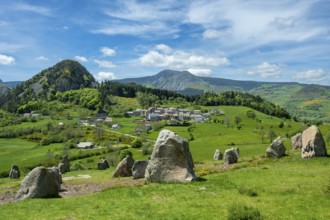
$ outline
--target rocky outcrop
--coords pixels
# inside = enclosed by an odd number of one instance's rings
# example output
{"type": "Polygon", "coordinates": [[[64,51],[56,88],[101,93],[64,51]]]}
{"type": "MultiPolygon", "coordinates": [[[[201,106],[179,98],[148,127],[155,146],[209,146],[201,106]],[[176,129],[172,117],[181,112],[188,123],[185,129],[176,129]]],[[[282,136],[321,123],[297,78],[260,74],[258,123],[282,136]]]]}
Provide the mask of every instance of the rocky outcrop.
{"type": "Polygon", "coordinates": [[[70,165],[69,160],[67,155],[63,156],[61,163],[59,163],[58,167],[61,173],[70,172],[70,165]]]}
{"type": "Polygon", "coordinates": [[[224,164],[230,165],[231,164],[237,163],[238,162],[239,152],[239,148],[230,148],[232,149],[227,149],[224,154],[224,164]]]}
{"type": "Polygon", "coordinates": [[[310,158],[314,157],[327,156],[327,151],[326,147],[325,142],[321,133],[317,126],[314,125],[310,127],[303,131],[302,136],[302,148],[301,157],[304,158],[310,158]]]}
{"type": "Polygon", "coordinates": [[[38,167],[36,167],[24,178],[20,186],[20,188],[16,196],[16,200],[21,200],[29,198],[38,198],[57,197],[59,196],[60,186],[59,188],[58,180],[55,173],[52,168],[38,167]]]}
{"type": "Polygon", "coordinates": [[[134,164],[134,160],[131,155],[127,155],[117,166],[115,171],[113,175],[113,177],[125,177],[132,176],[132,168],[134,164]]]}
{"type": "Polygon", "coordinates": [[[19,167],[16,165],[12,165],[9,175],[10,178],[13,179],[18,179],[20,178],[20,174],[19,167]]]}
{"type": "Polygon", "coordinates": [[[292,149],[301,149],[302,147],[302,133],[297,133],[297,134],[291,137],[292,147],[292,149]]]}
{"type": "Polygon", "coordinates": [[[177,134],[171,131],[167,130],[162,130],[159,135],[154,147],[153,152],[149,161],[147,168],[146,167],[145,179],[150,182],[188,182],[193,180],[196,178],[195,174],[193,170],[193,160],[189,149],[189,145],[187,140],[181,137],[177,134]]]}
{"type": "Polygon", "coordinates": [[[281,137],[277,137],[270,145],[267,149],[266,151],[266,155],[265,156],[269,158],[280,158],[284,156],[286,151],[286,149],[284,145],[283,144],[281,137]]]}
{"type": "Polygon", "coordinates": [[[148,164],[148,160],[140,160],[135,162],[132,168],[132,174],[134,179],[143,178],[145,177],[145,174],[146,168],[148,164]]]}
{"type": "Polygon", "coordinates": [[[97,163],[97,169],[100,170],[105,170],[109,168],[110,168],[110,167],[107,160],[105,159],[101,159],[101,161],[97,163]]]}
{"type": "Polygon", "coordinates": [[[217,148],[214,154],[214,158],[213,156],[214,160],[222,160],[223,158],[223,156],[220,150],[218,149],[217,148]]]}

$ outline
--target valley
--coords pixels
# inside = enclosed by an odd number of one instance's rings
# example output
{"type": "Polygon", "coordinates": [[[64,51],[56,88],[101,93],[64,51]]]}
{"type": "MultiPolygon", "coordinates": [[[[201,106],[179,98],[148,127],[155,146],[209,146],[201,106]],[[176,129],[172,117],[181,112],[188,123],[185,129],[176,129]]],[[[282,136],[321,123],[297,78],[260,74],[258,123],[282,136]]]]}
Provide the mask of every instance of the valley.
{"type": "MultiPolygon", "coordinates": [[[[45,70],[13,89],[3,97],[0,113],[0,214],[10,219],[102,219],[110,217],[114,219],[222,219],[237,218],[236,213],[246,217],[249,213],[255,215],[255,219],[325,219],[330,218],[327,208],[330,185],[330,177],[327,173],[330,163],[329,156],[301,159],[301,150],[292,149],[291,137],[316,123],[322,133],[329,153],[330,135],[330,125],[325,121],[315,121],[313,115],[307,120],[298,120],[283,108],[262,98],[273,94],[285,106],[285,89],[274,85],[261,85],[266,92],[257,96],[239,92],[207,93],[197,96],[187,96],[171,91],[145,87],[135,84],[123,84],[116,82],[103,82],[98,85],[88,72],[74,61],[66,61],[45,70]],[[136,160],[146,160],[151,157],[159,132],[164,129],[171,130],[188,141],[197,179],[190,183],[152,183],[130,177],[112,177],[117,165],[128,153],[136,160]],[[63,173],[63,183],[61,187],[60,198],[32,199],[15,202],[15,196],[22,180],[36,166],[53,167],[60,163],[64,155],[70,160],[70,172],[63,173]],[[280,135],[287,152],[284,157],[275,159],[265,157],[266,148],[280,135]],[[228,165],[222,160],[213,160],[214,152],[218,149],[222,152],[233,147],[239,149],[238,163],[228,165]],[[142,111],[165,111],[155,121],[145,114],[134,115],[138,108],[142,111]],[[21,179],[8,179],[10,167],[14,164],[18,165],[21,172],[21,179]],[[108,161],[110,168],[105,170],[97,170],[97,164],[102,158],[108,161]],[[90,149],[77,149],[79,142],[91,142],[97,146],[90,149]],[[207,120],[195,120],[195,114],[210,115],[207,120]],[[84,80],[74,80],[84,74],[84,80]],[[164,110],[178,113],[172,115],[164,110]],[[39,212],[31,212],[31,207],[39,212]],[[184,111],[190,114],[183,117],[184,111]],[[306,201],[319,201],[312,204],[306,201]],[[48,78],[51,74],[58,77],[48,78]]],[[[308,106],[322,103],[325,99],[315,93],[320,87],[305,89],[310,99],[301,105],[308,106]]],[[[297,92],[302,91],[300,85],[293,85],[288,90],[297,92]]],[[[300,97],[302,102],[306,93],[301,93],[300,97]]]]}

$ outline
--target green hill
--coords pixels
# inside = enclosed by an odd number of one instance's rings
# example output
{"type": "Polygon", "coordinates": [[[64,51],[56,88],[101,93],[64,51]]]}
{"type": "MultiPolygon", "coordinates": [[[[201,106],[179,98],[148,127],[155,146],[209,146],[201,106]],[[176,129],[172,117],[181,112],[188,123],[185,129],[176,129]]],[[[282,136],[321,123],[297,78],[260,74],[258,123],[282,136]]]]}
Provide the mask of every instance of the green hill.
{"type": "Polygon", "coordinates": [[[12,112],[16,111],[19,106],[25,104],[29,101],[44,100],[52,100],[57,92],[62,92],[71,90],[75,90],[85,88],[90,88],[95,87],[96,83],[94,78],[81,64],[76,61],[70,60],[64,60],[51,67],[46,69],[35,75],[30,79],[21,83],[11,90],[2,96],[0,100],[0,106],[12,112]]]}
{"type": "Polygon", "coordinates": [[[198,77],[186,71],[179,72],[181,71],[164,70],[157,74],[152,76],[137,78],[131,78],[119,80],[118,81],[123,83],[134,82],[145,86],[176,91],[182,94],[191,95],[201,94],[207,92],[214,92],[216,93],[228,91],[240,91],[250,93],[254,95],[258,95],[272,102],[285,108],[293,115],[297,116],[298,118],[310,120],[318,120],[330,122],[330,87],[326,86],[316,85],[301,84],[293,82],[267,82],[245,81],[233,80],[220,78],[204,77],[198,77]]]}

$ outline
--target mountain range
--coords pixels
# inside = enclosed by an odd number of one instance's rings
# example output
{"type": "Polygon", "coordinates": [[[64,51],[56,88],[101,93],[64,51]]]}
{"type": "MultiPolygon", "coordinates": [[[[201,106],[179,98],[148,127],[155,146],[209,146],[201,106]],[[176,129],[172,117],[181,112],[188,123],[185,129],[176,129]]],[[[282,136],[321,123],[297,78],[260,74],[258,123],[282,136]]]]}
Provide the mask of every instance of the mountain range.
{"type": "Polygon", "coordinates": [[[182,71],[164,70],[155,75],[136,78],[130,78],[118,80],[116,81],[123,83],[133,82],[139,84],[150,87],[175,91],[187,95],[195,95],[207,92],[218,93],[228,91],[240,91],[250,93],[254,95],[258,95],[286,109],[292,114],[300,118],[310,120],[320,120],[330,122],[330,87],[326,86],[311,84],[302,84],[294,82],[269,82],[243,81],[220,78],[208,77],[201,77],[194,75],[187,71],[182,71]]]}
{"type": "MultiPolygon", "coordinates": [[[[125,83],[133,82],[148,87],[174,91],[186,95],[199,95],[206,92],[217,93],[229,91],[237,91],[249,93],[253,95],[257,95],[284,108],[291,114],[299,118],[313,121],[317,120],[326,122],[330,122],[330,87],[310,84],[302,84],[294,82],[269,82],[243,81],[220,78],[208,77],[201,77],[194,75],[187,71],[182,71],[164,70],[155,75],[136,78],[121,79],[116,82],[125,83]]],[[[50,100],[59,92],[84,88],[92,88],[97,86],[97,83],[92,75],[79,62],[71,60],[63,60],[55,65],[40,72],[27,81],[21,82],[10,82],[4,83],[0,80],[0,106],[4,107],[13,111],[28,100],[35,100],[39,99],[50,100]]]]}

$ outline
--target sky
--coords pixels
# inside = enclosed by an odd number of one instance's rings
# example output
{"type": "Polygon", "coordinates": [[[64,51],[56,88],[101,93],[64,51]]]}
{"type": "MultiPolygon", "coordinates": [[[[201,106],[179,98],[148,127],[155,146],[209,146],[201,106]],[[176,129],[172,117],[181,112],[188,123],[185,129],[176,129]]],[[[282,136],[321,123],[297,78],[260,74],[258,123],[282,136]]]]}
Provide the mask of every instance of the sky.
{"type": "Polygon", "coordinates": [[[330,85],[330,0],[278,0],[274,1],[254,0],[143,0],[46,0],[0,0],[0,78],[4,81],[27,80],[44,69],[54,65],[61,60],[70,59],[79,61],[98,81],[155,75],[165,69],[183,71],[187,70],[196,75],[241,80],[280,82],[296,82],[314,84],[330,85]]]}

